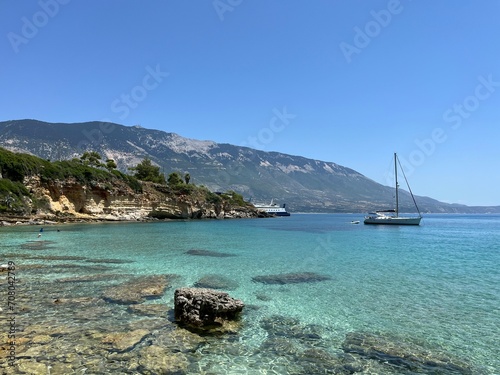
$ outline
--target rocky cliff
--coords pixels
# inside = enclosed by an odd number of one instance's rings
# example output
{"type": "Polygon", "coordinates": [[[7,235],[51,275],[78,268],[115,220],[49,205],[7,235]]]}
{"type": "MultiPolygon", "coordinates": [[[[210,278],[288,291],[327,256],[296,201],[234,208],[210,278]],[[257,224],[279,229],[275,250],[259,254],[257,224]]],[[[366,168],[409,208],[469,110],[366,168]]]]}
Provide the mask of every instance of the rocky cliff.
{"type": "Polygon", "coordinates": [[[142,182],[142,193],[137,193],[123,181],[118,180],[111,182],[97,182],[93,184],[82,184],[73,178],[43,182],[39,176],[30,176],[25,178],[23,183],[30,193],[30,197],[24,197],[25,207],[23,212],[19,212],[14,215],[4,214],[1,220],[8,221],[25,221],[37,219],[60,221],[97,220],[115,221],[124,220],[142,220],[165,219],[241,218],[262,217],[263,215],[250,205],[241,206],[230,202],[230,197],[224,196],[215,202],[209,202],[203,195],[196,191],[189,195],[177,194],[166,186],[146,182],[142,182]]]}
{"type": "Polygon", "coordinates": [[[79,220],[137,220],[170,219],[233,218],[241,218],[265,216],[249,203],[244,201],[242,196],[233,191],[215,194],[205,187],[190,184],[187,178],[183,180],[177,174],[172,174],[172,179],[158,183],[151,182],[150,176],[140,180],[134,176],[123,173],[95,161],[91,163],[85,159],[75,159],[70,161],[52,162],[31,155],[16,153],[0,148],[0,216],[0,221],[28,221],[35,218],[46,220],[68,221],[79,220]]]}

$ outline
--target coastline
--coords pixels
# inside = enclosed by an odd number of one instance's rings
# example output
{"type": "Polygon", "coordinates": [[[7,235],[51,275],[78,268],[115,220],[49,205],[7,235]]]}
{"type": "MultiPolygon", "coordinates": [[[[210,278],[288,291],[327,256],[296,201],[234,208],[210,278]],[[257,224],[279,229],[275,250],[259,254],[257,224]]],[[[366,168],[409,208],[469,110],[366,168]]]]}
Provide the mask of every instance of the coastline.
{"type": "Polygon", "coordinates": [[[58,218],[48,217],[44,215],[24,216],[10,216],[0,215],[0,227],[19,226],[32,226],[74,224],[113,223],[164,222],[173,221],[171,222],[186,221],[215,220],[246,219],[261,218],[267,218],[276,217],[273,215],[260,214],[258,215],[228,215],[213,217],[187,218],[166,218],[160,219],[152,217],[146,216],[139,218],[131,218],[127,216],[118,217],[120,216],[92,217],[70,217],[58,218]]]}

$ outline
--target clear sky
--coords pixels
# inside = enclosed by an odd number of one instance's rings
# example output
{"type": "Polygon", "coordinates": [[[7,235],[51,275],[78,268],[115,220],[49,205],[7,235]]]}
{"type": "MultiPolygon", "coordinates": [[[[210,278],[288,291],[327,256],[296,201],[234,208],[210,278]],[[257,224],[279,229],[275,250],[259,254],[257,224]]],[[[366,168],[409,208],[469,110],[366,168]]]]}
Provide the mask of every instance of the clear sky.
{"type": "Polygon", "coordinates": [[[500,21],[500,0],[343,1],[337,0],[151,0],[147,1],[57,0],[24,1],[0,0],[0,120],[32,118],[50,122],[76,122],[103,120],[178,133],[186,137],[252,147],[333,162],[352,168],[378,182],[388,185],[393,152],[397,152],[404,164],[413,192],[447,202],[474,205],[500,205],[500,21]]]}

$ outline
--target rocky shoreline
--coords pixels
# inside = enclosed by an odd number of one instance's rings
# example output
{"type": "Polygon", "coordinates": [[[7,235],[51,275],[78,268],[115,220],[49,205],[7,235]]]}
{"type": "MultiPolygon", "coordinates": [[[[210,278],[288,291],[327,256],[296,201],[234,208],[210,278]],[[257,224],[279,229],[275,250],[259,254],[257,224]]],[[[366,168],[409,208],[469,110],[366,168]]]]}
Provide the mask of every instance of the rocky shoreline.
{"type": "Polygon", "coordinates": [[[212,217],[204,217],[195,219],[189,218],[166,218],[162,219],[146,216],[130,218],[129,216],[108,216],[78,216],[74,217],[70,216],[62,217],[55,217],[51,215],[14,216],[4,215],[0,215],[0,227],[19,226],[45,226],[67,224],[80,224],[120,222],[151,222],[168,221],[191,220],[206,220],[260,218],[269,218],[274,216],[262,213],[246,215],[234,214],[229,213],[222,216],[212,217]]]}
{"type": "Polygon", "coordinates": [[[204,186],[191,183],[188,173],[183,181],[178,172],[170,174],[169,180],[157,181],[147,176],[135,177],[111,169],[105,170],[104,166],[91,164],[82,158],[69,161],[53,163],[32,156],[13,153],[3,150],[0,166],[0,225],[17,224],[38,224],[47,225],[54,222],[137,221],[150,221],[156,219],[213,219],[266,217],[268,215],[258,210],[238,193],[232,190],[214,193],[204,186]]]}
{"type": "Polygon", "coordinates": [[[204,195],[202,190],[189,195],[177,193],[166,186],[147,182],[142,182],[142,192],[135,192],[123,181],[115,180],[112,185],[97,183],[89,185],[79,183],[72,178],[62,181],[42,182],[38,176],[29,176],[23,183],[33,197],[24,199],[24,212],[12,212],[0,214],[0,226],[7,226],[12,224],[37,225],[48,225],[58,223],[77,223],[123,221],[146,221],[169,220],[211,219],[258,218],[272,216],[256,209],[252,204],[237,204],[231,201],[227,195],[217,196],[215,201],[211,201],[204,195]]]}

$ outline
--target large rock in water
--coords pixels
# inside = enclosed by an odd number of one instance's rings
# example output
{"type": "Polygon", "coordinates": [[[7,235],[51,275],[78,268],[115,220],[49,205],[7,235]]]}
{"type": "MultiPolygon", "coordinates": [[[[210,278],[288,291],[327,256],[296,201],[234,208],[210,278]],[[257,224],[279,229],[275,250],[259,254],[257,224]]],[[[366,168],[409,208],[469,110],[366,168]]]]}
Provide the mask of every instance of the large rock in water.
{"type": "Polygon", "coordinates": [[[212,327],[217,325],[221,325],[226,321],[231,320],[235,320],[244,307],[244,303],[240,300],[234,299],[224,292],[211,289],[199,288],[180,288],[175,291],[174,299],[175,307],[175,317],[178,322],[197,328],[212,327]]]}

